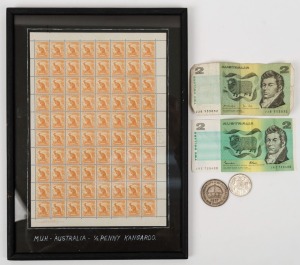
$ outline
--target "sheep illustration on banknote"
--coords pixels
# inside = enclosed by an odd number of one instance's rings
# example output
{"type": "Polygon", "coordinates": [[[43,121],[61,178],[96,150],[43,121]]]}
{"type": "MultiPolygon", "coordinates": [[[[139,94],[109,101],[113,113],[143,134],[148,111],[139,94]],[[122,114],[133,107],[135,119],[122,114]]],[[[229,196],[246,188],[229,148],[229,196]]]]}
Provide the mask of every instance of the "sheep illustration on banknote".
{"type": "Polygon", "coordinates": [[[224,78],[225,80],[224,85],[223,92],[226,93],[229,98],[235,101],[238,101],[243,98],[244,100],[248,101],[252,101],[256,99],[257,97],[257,91],[259,88],[259,77],[254,73],[252,72],[244,76],[241,76],[235,73],[224,74],[224,78]]]}
{"type": "Polygon", "coordinates": [[[259,157],[262,153],[263,135],[261,131],[257,128],[255,128],[250,131],[251,132],[247,132],[235,129],[229,131],[224,133],[228,135],[227,140],[224,145],[223,150],[224,150],[228,151],[231,155],[237,158],[243,158],[249,155],[252,159],[253,158],[259,157]]]}

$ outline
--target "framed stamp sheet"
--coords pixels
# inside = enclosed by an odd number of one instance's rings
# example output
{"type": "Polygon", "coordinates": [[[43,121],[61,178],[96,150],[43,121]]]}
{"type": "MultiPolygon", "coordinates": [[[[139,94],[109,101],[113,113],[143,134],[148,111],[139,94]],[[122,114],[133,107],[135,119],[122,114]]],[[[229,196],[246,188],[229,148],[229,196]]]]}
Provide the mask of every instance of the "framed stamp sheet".
{"type": "Polygon", "coordinates": [[[33,9],[13,8],[7,10],[7,67],[8,83],[7,87],[8,155],[8,259],[87,259],[154,258],[187,258],[187,9],[33,9]]]}

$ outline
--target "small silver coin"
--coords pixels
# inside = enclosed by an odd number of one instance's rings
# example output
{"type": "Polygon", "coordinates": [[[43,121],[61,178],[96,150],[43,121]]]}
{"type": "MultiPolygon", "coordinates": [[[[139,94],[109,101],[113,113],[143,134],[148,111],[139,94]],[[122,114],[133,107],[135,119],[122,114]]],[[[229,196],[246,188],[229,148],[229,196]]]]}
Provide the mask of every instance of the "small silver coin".
{"type": "Polygon", "coordinates": [[[252,187],[252,183],[250,179],[247,175],[239,173],[240,174],[236,174],[230,178],[228,186],[231,193],[237,196],[244,196],[248,194],[251,191],[252,187]]]}
{"type": "Polygon", "coordinates": [[[227,185],[223,182],[220,180],[216,179],[212,179],[204,183],[201,189],[201,196],[204,202],[208,205],[213,207],[217,207],[223,205],[227,200],[229,195],[229,191],[227,185]]]}

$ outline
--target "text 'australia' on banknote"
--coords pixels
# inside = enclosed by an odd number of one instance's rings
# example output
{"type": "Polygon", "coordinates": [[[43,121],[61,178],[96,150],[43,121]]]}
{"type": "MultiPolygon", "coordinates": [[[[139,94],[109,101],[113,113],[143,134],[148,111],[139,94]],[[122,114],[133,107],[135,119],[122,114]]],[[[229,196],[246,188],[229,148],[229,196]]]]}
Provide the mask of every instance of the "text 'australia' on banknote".
{"type": "Polygon", "coordinates": [[[214,63],[194,65],[191,70],[191,85],[192,105],[193,109],[197,114],[208,115],[218,114],[231,115],[276,115],[287,116],[292,108],[293,96],[293,69],[291,64],[287,63],[261,64],[214,63]]]}
{"type": "Polygon", "coordinates": [[[263,119],[234,119],[212,120],[194,120],[192,130],[192,139],[193,143],[192,154],[192,169],[194,172],[206,170],[229,172],[253,172],[276,171],[290,171],[294,170],[293,157],[293,132],[292,119],[286,118],[267,118],[263,119]]]}

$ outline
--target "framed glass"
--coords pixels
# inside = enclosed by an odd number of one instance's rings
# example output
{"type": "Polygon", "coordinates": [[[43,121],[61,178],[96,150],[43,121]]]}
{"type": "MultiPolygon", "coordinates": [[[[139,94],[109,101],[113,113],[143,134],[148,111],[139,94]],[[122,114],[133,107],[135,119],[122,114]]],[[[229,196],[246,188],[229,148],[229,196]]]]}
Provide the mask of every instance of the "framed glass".
{"type": "Polygon", "coordinates": [[[8,259],[82,259],[187,258],[187,49],[187,9],[72,9],[8,8],[7,13],[7,111],[8,149],[8,259]]]}

